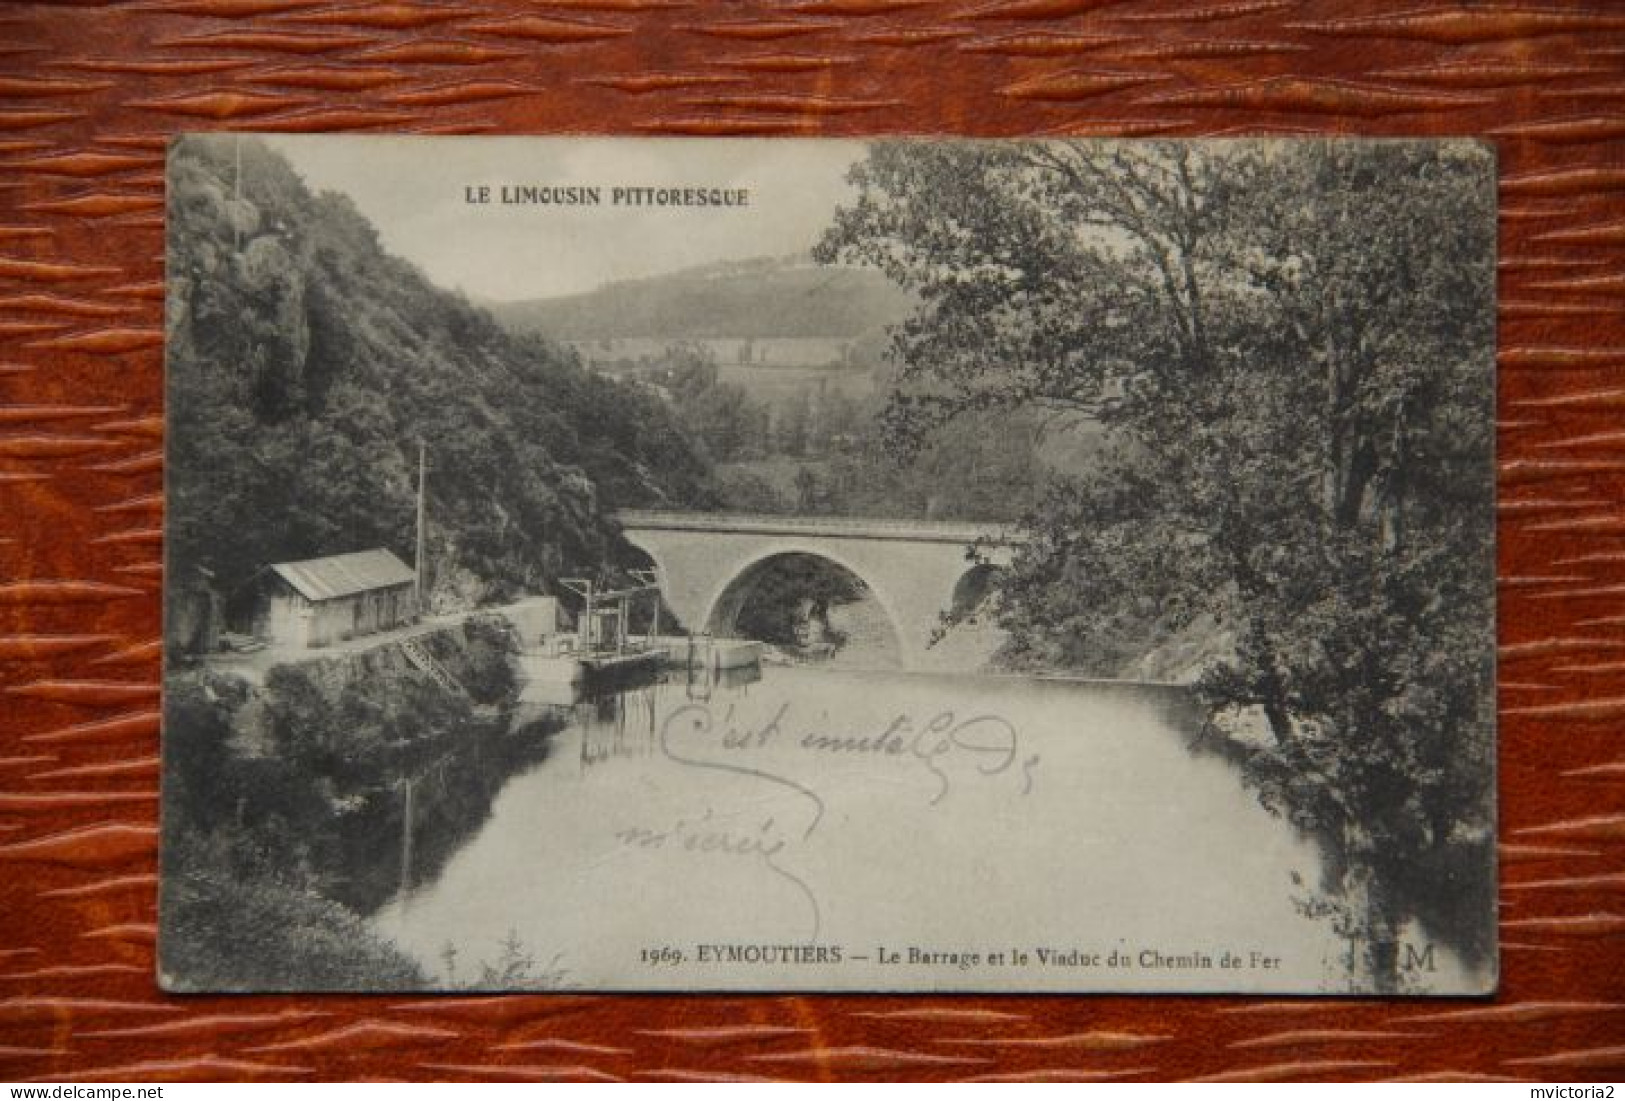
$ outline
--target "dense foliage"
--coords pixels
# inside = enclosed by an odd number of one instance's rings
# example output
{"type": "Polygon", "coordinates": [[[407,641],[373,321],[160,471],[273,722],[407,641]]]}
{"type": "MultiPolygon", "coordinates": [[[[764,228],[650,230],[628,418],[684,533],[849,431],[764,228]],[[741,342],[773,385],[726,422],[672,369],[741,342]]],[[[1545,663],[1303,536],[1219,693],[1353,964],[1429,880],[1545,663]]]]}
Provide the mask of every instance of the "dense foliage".
{"type": "Polygon", "coordinates": [[[341,905],[269,877],[244,878],[226,866],[197,855],[198,845],[187,843],[188,874],[164,882],[165,927],[161,947],[161,976],[167,990],[185,993],[327,991],[373,992],[422,988],[429,984],[418,964],[372,930],[363,919],[341,905]]]}
{"type": "Polygon", "coordinates": [[[798,390],[776,402],[755,396],[747,384],[721,379],[715,361],[704,349],[681,343],[670,346],[656,367],[642,377],[658,384],[670,400],[674,414],[703,454],[716,463],[716,490],[723,507],[739,511],[828,515],[1012,520],[1037,504],[1055,466],[1077,462],[1076,446],[1060,460],[1045,454],[1045,418],[1023,411],[978,411],[942,427],[915,453],[901,457],[888,447],[888,431],[881,419],[887,390],[859,396],[798,390]]]}
{"type": "Polygon", "coordinates": [[[1099,420],[1106,442],[1088,472],[1064,481],[1026,519],[1033,538],[1002,585],[1002,614],[1018,665],[1078,665],[1092,648],[1171,638],[1199,623],[1218,624],[1233,642],[1199,684],[1215,711],[1254,710],[1268,728],[1246,765],[1266,804],[1331,841],[1343,872],[1331,902],[1361,949],[1353,964],[1392,986],[1401,925],[1467,896],[1477,920],[1463,948],[1482,948],[1492,916],[1493,654],[1492,480],[1494,167],[1485,149],[1467,144],[1302,142],[1217,145],[1067,143],[879,145],[853,173],[861,192],[820,245],[822,259],[872,263],[919,297],[920,307],[894,336],[903,378],[886,413],[893,440],[907,453],[965,415],[992,409],[1052,410],[1099,420]]]}
{"type": "Polygon", "coordinates": [[[513,772],[544,757],[559,718],[515,721],[517,692],[507,632],[494,623],[471,619],[418,638],[467,695],[449,693],[414,668],[396,646],[384,646],[364,653],[274,666],[258,689],[234,676],[200,670],[169,680],[165,702],[163,964],[176,983],[191,989],[376,989],[425,985],[416,965],[368,930],[362,919],[404,886],[432,880],[455,849],[485,822],[495,795],[513,772]]]}
{"type": "Polygon", "coordinates": [[[622,553],[603,512],[611,507],[712,501],[709,473],[657,395],[588,373],[547,340],[506,333],[486,312],[430,284],[415,267],[383,251],[373,228],[343,195],[312,195],[282,157],[256,140],[222,136],[188,136],[173,147],[170,163],[168,321],[169,436],[167,541],[172,563],[183,575],[205,567],[228,593],[267,563],[383,546],[411,561],[418,445],[428,447],[431,576],[440,599],[466,602],[547,588],[557,575],[622,553]]]}

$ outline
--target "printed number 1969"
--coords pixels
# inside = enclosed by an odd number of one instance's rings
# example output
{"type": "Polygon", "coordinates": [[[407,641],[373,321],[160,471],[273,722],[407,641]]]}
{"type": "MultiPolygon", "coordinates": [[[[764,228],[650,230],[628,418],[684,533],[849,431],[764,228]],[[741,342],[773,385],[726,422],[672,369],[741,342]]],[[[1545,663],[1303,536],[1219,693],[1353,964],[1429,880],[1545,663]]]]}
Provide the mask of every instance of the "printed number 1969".
{"type": "Polygon", "coordinates": [[[654,966],[678,966],[684,961],[684,953],[678,948],[671,946],[661,946],[653,948],[645,948],[640,950],[640,959],[644,964],[654,966]]]}

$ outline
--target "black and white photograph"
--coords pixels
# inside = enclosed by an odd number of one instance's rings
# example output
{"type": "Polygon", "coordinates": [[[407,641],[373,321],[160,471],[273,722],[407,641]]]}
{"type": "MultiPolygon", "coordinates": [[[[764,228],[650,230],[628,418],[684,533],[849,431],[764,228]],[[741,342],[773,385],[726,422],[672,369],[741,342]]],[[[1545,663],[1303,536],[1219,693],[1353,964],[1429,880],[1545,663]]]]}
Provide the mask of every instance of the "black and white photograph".
{"type": "Polygon", "coordinates": [[[1495,477],[1496,159],[1470,140],[725,139],[220,135],[177,138],[167,170],[165,557],[159,978],[168,991],[671,991],[1054,992],[1474,995],[1496,990],[1495,477]]]}

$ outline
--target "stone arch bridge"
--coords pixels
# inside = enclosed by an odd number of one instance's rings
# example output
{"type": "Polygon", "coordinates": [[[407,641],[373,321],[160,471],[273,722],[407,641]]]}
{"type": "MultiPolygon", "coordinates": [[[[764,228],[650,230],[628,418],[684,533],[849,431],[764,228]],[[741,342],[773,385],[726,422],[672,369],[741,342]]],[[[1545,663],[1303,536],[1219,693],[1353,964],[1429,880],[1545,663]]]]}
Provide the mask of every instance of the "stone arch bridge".
{"type": "Polygon", "coordinates": [[[962,522],[636,510],[615,513],[627,540],[650,556],[655,566],[665,601],[689,629],[728,635],[748,590],[753,569],[788,553],[810,555],[835,563],[861,579],[889,618],[900,645],[904,668],[917,668],[942,614],[966,597],[980,572],[1009,565],[1017,538],[997,525],[962,522]],[[972,544],[979,544],[981,564],[967,554],[972,544]]]}

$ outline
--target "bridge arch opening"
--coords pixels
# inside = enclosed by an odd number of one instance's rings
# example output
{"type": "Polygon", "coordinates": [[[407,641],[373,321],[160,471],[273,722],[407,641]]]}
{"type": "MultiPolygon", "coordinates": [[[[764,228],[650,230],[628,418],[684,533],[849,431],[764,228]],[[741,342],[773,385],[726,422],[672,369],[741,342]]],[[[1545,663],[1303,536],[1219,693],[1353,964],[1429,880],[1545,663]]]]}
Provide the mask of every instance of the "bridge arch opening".
{"type": "Polygon", "coordinates": [[[827,554],[798,550],[778,550],[760,555],[733,574],[713,600],[706,618],[706,628],[716,635],[753,638],[810,660],[830,660],[845,665],[872,668],[900,668],[905,665],[903,636],[896,618],[880,596],[854,569],[827,554]]]}
{"type": "Polygon", "coordinates": [[[949,608],[949,617],[953,622],[974,624],[986,616],[994,588],[1004,571],[1001,567],[983,562],[973,566],[960,577],[953,590],[949,608]]]}

